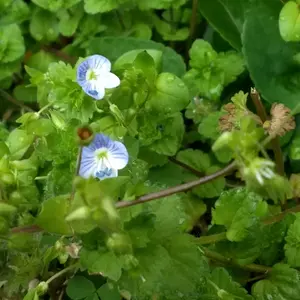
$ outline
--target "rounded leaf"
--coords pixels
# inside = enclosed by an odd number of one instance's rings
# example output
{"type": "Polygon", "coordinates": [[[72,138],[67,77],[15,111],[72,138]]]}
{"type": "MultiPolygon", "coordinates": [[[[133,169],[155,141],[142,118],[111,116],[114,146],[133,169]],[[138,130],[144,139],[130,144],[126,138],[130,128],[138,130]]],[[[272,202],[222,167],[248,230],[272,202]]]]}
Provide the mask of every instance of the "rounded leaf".
{"type": "Polygon", "coordinates": [[[279,21],[279,28],[281,36],[285,41],[300,41],[300,6],[296,2],[290,1],[286,3],[285,4],[280,12],[279,21]]]}

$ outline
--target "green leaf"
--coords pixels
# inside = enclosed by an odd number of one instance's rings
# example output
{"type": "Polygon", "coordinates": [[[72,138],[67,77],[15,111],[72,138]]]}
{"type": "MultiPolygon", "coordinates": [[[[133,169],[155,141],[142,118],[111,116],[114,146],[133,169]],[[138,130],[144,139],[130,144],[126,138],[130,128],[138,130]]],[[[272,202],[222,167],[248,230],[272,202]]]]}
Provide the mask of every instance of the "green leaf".
{"type": "Polygon", "coordinates": [[[105,276],[117,282],[121,276],[122,272],[122,265],[120,261],[116,255],[112,252],[91,251],[83,248],[80,252],[80,261],[83,267],[88,269],[89,272],[101,273],[105,276]]]}
{"type": "Polygon", "coordinates": [[[211,276],[207,284],[208,286],[207,295],[204,295],[204,299],[218,299],[231,300],[235,299],[246,300],[250,300],[254,298],[249,295],[245,289],[238,283],[233,281],[231,277],[227,271],[224,268],[218,267],[212,271],[211,276]],[[213,298],[207,298],[212,295],[216,296],[213,298]]]}
{"type": "Polygon", "coordinates": [[[183,109],[188,105],[189,101],[189,95],[188,90],[183,81],[179,78],[172,74],[168,73],[161,73],[157,78],[155,86],[156,88],[154,92],[150,94],[148,101],[146,103],[146,109],[154,111],[165,112],[166,114],[170,114],[179,111],[183,109]]]}
{"type": "Polygon", "coordinates": [[[178,54],[172,49],[165,46],[159,43],[152,41],[129,37],[124,38],[122,37],[106,37],[102,38],[95,38],[90,41],[88,49],[88,54],[100,53],[109,59],[113,63],[123,54],[129,51],[139,49],[154,49],[163,51],[162,58],[162,71],[172,73],[179,77],[181,77],[185,72],[185,65],[182,57],[178,54]]]}
{"type": "Polygon", "coordinates": [[[17,159],[21,159],[25,153],[31,145],[34,139],[33,135],[28,133],[24,130],[18,129],[14,129],[9,135],[6,142],[10,151],[11,155],[11,158],[17,160],[17,159]]]}
{"type": "Polygon", "coordinates": [[[77,275],[69,280],[68,283],[66,290],[67,295],[73,300],[77,300],[82,299],[89,296],[94,293],[96,289],[93,283],[85,277],[77,275]]]}
{"type": "Polygon", "coordinates": [[[201,150],[186,149],[179,152],[178,153],[176,157],[177,160],[182,162],[187,165],[203,173],[207,171],[211,165],[210,158],[208,154],[201,151],[201,150]]]}
{"type": "Polygon", "coordinates": [[[211,44],[206,41],[202,39],[198,39],[193,42],[193,43],[189,51],[190,58],[190,62],[189,63],[192,68],[198,69],[202,69],[206,67],[208,67],[216,60],[218,55],[216,51],[212,48],[211,44]]]}
{"type": "Polygon", "coordinates": [[[36,88],[34,87],[29,87],[26,85],[19,85],[15,87],[13,91],[13,94],[16,99],[17,100],[21,102],[28,103],[33,103],[37,101],[36,98],[36,88]]]}
{"type": "Polygon", "coordinates": [[[150,235],[152,232],[154,228],[155,216],[155,214],[147,213],[140,213],[140,214],[130,220],[129,222],[125,223],[124,229],[127,231],[131,239],[134,248],[142,248],[147,246],[147,245],[150,241],[150,235]]]}
{"type": "MultiPolygon", "coordinates": [[[[149,49],[139,49],[135,50],[132,50],[125,53],[118,58],[115,62],[113,67],[115,71],[116,70],[121,69],[123,66],[124,68],[126,64],[130,64],[134,62],[137,57],[140,53],[147,52],[147,54],[151,56],[154,61],[155,65],[158,70],[160,70],[161,66],[162,55],[162,51],[161,50],[149,49]]],[[[149,68],[150,67],[145,64],[145,66],[149,68]]]]}
{"type": "Polygon", "coordinates": [[[101,299],[102,300],[121,300],[121,298],[120,294],[117,290],[116,288],[111,288],[107,283],[103,285],[97,290],[97,293],[101,299]]]}
{"type": "MultiPolygon", "coordinates": [[[[2,80],[7,79],[7,78],[12,76],[13,73],[16,73],[20,71],[21,65],[20,61],[13,61],[15,62],[7,63],[0,63],[0,70],[1,68],[0,76],[0,80],[2,80]]],[[[0,56],[1,54],[1,49],[0,51],[0,56]]]]}
{"type": "Polygon", "coordinates": [[[196,290],[204,279],[203,277],[207,272],[207,266],[200,252],[194,243],[192,237],[186,234],[180,234],[176,235],[170,235],[162,240],[137,251],[135,255],[139,262],[138,268],[136,272],[135,276],[124,272],[119,282],[120,288],[130,291],[133,298],[145,300],[150,299],[153,294],[159,294],[162,299],[190,299],[194,300],[199,299],[199,292],[196,290]]]}
{"type": "MultiPolygon", "coordinates": [[[[199,196],[197,197],[204,198],[213,198],[219,196],[225,187],[226,182],[224,177],[220,177],[212,181],[199,186],[194,188],[192,191],[195,194],[199,196]]],[[[211,166],[210,168],[206,170],[205,175],[213,174],[214,173],[220,169],[220,167],[216,166],[211,166]]]]}
{"type": "Polygon", "coordinates": [[[299,267],[300,265],[300,215],[298,212],[296,215],[296,219],[292,225],[291,224],[287,232],[287,236],[285,237],[286,243],[284,247],[285,251],[285,255],[287,259],[288,264],[293,267],[299,267]]]}
{"type": "Polygon", "coordinates": [[[220,69],[224,70],[224,85],[226,86],[231,83],[235,81],[240,74],[245,70],[245,64],[244,59],[242,55],[234,51],[227,51],[229,52],[225,52],[219,53],[216,63],[220,69]]]}
{"type": "Polygon", "coordinates": [[[289,1],[285,3],[280,12],[279,21],[279,28],[281,36],[284,40],[288,42],[293,41],[300,41],[300,23],[299,19],[300,13],[299,4],[295,2],[291,1],[289,1]]]}
{"type": "Polygon", "coordinates": [[[199,1],[199,9],[201,13],[209,22],[213,26],[215,30],[219,32],[222,37],[231,44],[234,48],[238,49],[242,49],[241,37],[242,27],[243,25],[244,13],[247,7],[247,0],[240,2],[233,0],[219,0],[205,1],[199,1]]]}
{"type": "Polygon", "coordinates": [[[184,132],[184,128],[183,119],[180,113],[175,113],[172,117],[165,119],[164,118],[160,119],[154,118],[150,119],[149,117],[154,115],[143,114],[143,120],[140,124],[140,141],[142,145],[149,146],[151,150],[157,153],[170,156],[175,155],[179,148],[180,147],[184,132]]]}
{"type": "MultiPolygon", "coordinates": [[[[20,57],[24,55],[25,51],[25,49],[23,37],[20,29],[18,25],[14,24],[9,25],[0,27],[0,38],[1,42],[0,49],[0,62],[3,63],[9,63],[14,61],[20,58],[20,57]]],[[[2,72],[2,67],[1,70],[2,72]]]]}
{"type": "Polygon", "coordinates": [[[256,87],[261,93],[263,98],[270,103],[279,102],[294,110],[299,105],[300,89],[298,64],[293,58],[300,50],[299,44],[286,43],[281,37],[278,28],[278,17],[281,6],[280,2],[272,3],[272,9],[265,4],[260,2],[249,10],[246,20],[242,37],[243,41],[243,48],[248,69],[256,87]],[[260,40],[260,43],[253,43],[254,40],[260,40]],[[260,49],[264,49],[263,53],[260,49]]]}
{"type": "Polygon", "coordinates": [[[36,224],[42,228],[46,231],[51,233],[55,233],[65,235],[72,233],[71,229],[69,225],[65,220],[65,218],[68,212],[69,202],[69,196],[57,196],[59,197],[52,198],[43,202],[41,210],[39,214],[36,219],[36,224]]]}
{"type": "Polygon", "coordinates": [[[1,14],[0,21],[0,25],[3,25],[15,23],[21,23],[29,18],[30,14],[30,10],[28,4],[26,3],[22,0],[17,0],[13,1],[7,1],[10,2],[8,6],[4,8],[2,8],[0,3],[0,16],[1,14]]]}
{"type": "Polygon", "coordinates": [[[158,16],[154,15],[154,24],[157,31],[162,37],[164,40],[169,41],[183,41],[187,39],[189,35],[189,28],[185,27],[179,29],[175,29],[173,25],[160,19],[158,16]]]}
{"type": "Polygon", "coordinates": [[[299,271],[291,268],[287,265],[283,264],[274,265],[270,274],[267,279],[259,281],[252,286],[252,293],[256,300],[262,300],[277,299],[284,300],[296,300],[299,298],[300,288],[300,280],[299,271]]]}
{"type": "Polygon", "coordinates": [[[218,112],[213,112],[208,115],[209,116],[204,117],[198,127],[198,131],[202,137],[207,138],[205,139],[215,140],[219,137],[221,133],[219,129],[219,121],[220,117],[225,113],[221,112],[217,111],[218,112]]]}
{"type": "Polygon", "coordinates": [[[48,11],[37,8],[33,13],[32,17],[30,21],[29,29],[32,36],[34,38],[38,41],[55,41],[59,35],[59,31],[58,22],[54,14],[53,14],[48,11]]]}
{"type": "Polygon", "coordinates": [[[24,300],[39,300],[39,297],[35,289],[30,289],[23,299],[24,300]]]}
{"type": "Polygon", "coordinates": [[[53,198],[60,195],[67,194],[71,191],[72,187],[74,169],[69,167],[71,166],[68,164],[65,164],[61,165],[55,165],[51,171],[49,172],[44,188],[44,198],[46,199],[53,198]]]}
{"type": "Polygon", "coordinates": [[[59,25],[59,31],[62,35],[67,36],[71,36],[75,33],[80,21],[83,16],[84,13],[81,6],[79,5],[75,7],[73,7],[69,10],[62,10],[58,11],[59,25]]]}
{"type": "Polygon", "coordinates": [[[258,224],[260,217],[264,216],[267,212],[267,204],[263,201],[261,197],[254,193],[250,192],[243,188],[238,188],[236,189],[232,189],[223,193],[217,201],[215,205],[215,209],[212,209],[213,223],[219,225],[224,225],[227,229],[226,233],[228,240],[233,241],[240,241],[244,239],[249,233],[253,227],[258,224]]]}
{"type": "Polygon", "coordinates": [[[42,50],[36,53],[35,53],[31,56],[29,58],[26,62],[26,65],[31,68],[35,69],[42,72],[47,72],[50,63],[57,62],[57,58],[50,53],[49,53],[42,50]]]}
{"type": "Polygon", "coordinates": [[[84,0],[84,7],[85,11],[89,14],[103,13],[108,12],[115,9],[119,6],[119,2],[116,0],[84,0]]]}
{"type": "Polygon", "coordinates": [[[48,0],[34,0],[31,2],[33,2],[37,5],[45,9],[53,12],[57,12],[60,8],[70,8],[82,0],[58,0],[54,1],[48,0]]]}

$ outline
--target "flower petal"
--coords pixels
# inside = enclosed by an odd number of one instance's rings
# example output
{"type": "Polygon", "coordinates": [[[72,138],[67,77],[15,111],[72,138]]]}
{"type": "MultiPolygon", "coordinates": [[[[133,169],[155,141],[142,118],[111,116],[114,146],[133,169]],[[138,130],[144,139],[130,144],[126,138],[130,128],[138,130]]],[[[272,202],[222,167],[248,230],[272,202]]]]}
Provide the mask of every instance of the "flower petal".
{"type": "Polygon", "coordinates": [[[105,179],[106,178],[110,178],[117,177],[118,175],[118,170],[114,169],[110,169],[106,168],[105,169],[96,171],[94,175],[94,177],[96,177],[101,180],[105,179]]]}
{"type": "Polygon", "coordinates": [[[118,169],[123,169],[128,163],[128,153],[126,148],[121,142],[115,141],[111,144],[110,143],[108,150],[109,150],[107,159],[109,164],[110,164],[111,168],[118,169]]]}
{"type": "Polygon", "coordinates": [[[79,171],[79,175],[84,178],[88,178],[92,176],[94,176],[94,174],[97,169],[97,163],[95,159],[94,152],[90,149],[87,147],[83,147],[82,151],[80,167],[79,171]]]}
{"type": "Polygon", "coordinates": [[[87,58],[87,62],[88,62],[90,68],[94,70],[98,73],[99,71],[104,72],[110,72],[111,68],[111,64],[109,60],[105,57],[101,55],[92,55],[87,58]]]}
{"type": "Polygon", "coordinates": [[[104,75],[100,76],[102,77],[98,80],[102,82],[100,83],[106,88],[114,88],[120,85],[120,79],[114,74],[109,72],[104,75]]]}
{"type": "Polygon", "coordinates": [[[105,95],[105,91],[104,86],[98,83],[97,81],[93,80],[91,81],[87,81],[85,85],[82,88],[86,94],[87,94],[93,98],[97,100],[99,100],[103,99],[105,95]]]}
{"type": "Polygon", "coordinates": [[[94,139],[93,141],[88,147],[94,151],[101,148],[105,148],[109,149],[109,147],[113,146],[113,144],[114,142],[107,136],[103,134],[96,134],[94,139]]]}

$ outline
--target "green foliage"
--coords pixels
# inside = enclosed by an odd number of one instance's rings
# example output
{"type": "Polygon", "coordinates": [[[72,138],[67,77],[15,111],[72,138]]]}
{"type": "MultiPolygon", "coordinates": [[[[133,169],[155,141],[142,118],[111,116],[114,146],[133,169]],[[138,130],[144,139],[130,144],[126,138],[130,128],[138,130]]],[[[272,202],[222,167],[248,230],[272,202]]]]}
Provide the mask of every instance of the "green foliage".
{"type": "Polygon", "coordinates": [[[223,193],[217,201],[215,205],[215,209],[212,211],[213,217],[213,222],[218,225],[224,225],[227,230],[226,235],[229,241],[239,241],[243,240],[256,225],[259,224],[259,219],[267,213],[267,205],[259,196],[244,189],[233,189],[223,193]]]}
{"type": "Polygon", "coordinates": [[[193,44],[189,52],[190,56],[190,65],[191,69],[184,75],[184,80],[189,88],[191,96],[196,96],[205,97],[203,98],[215,101],[219,100],[224,87],[235,80],[244,70],[244,61],[240,54],[232,51],[217,53],[208,42],[198,39],[193,44]]]}
{"type": "Polygon", "coordinates": [[[300,1],[218,0],[203,1],[181,0],[66,0],[0,0],[0,298],[33,300],[53,298],[67,298],[73,300],[174,300],[265,299],[296,300],[299,296],[299,266],[299,215],[298,211],[300,159],[299,120],[299,7],[300,1]],[[91,63],[87,56],[102,55],[112,64],[91,63]],[[98,134],[104,134],[113,141],[106,146],[96,145],[98,134]],[[128,151],[128,163],[119,170],[127,152],[119,153],[120,142],[128,151]],[[271,132],[279,128],[288,133],[279,137],[271,132]],[[119,78],[113,85],[109,71],[119,78]],[[103,174],[110,174],[111,178],[102,179],[103,174]]]}
{"type": "Polygon", "coordinates": [[[205,1],[200,5],[199,3],[199,9],[203,15],[210,23],[223,37],[226,40],[236,49],[241,49],[242,44],[240,35],[242,31],[242,26],[243,24],[244,14],[249,0],[237,3],[237,2],[233,0],[214,0],[212,1],[205,1]]]}
{"type": "Polygon", "coordinates": [[[280,299],[297,299],[299,291],[299,272],[296,270],[291,268],[287,265],[283,264],[276,264],[273,268],[271,275],[266,279],[260,281],[254,284],[253,289],[253,294],[256,299],[268,299],[269,296],[280,299]]]}
{"type": "Polygon", "coordinates": [[[208,280],[207,285],[208,287],[204,295],[204,299],[242,299],[249,300],[254,298],[248,295],[246,290],[242,286],[236,282],[234,282],[228,273],[224,268],[215,268],[212,272],[208,280]]]}
{"type": "Polygon", "coordinates": [[[297,61],[293,58],[299,51],[297,45],[286,43],[280,36],[277,25],[279,11],[282,4],[274,4],[271,10],[265,3],[259,3],[259,5],[253,6],[246,19],[243,35],[244,52],[250,74],[256,86],[261,92],[264,98],[270,103],[281,102],[292,109],[296,109],[298,102],[299,85],[297,80],[298,76],[297,65],[297,61]],[[261,40],[259,46],[251,41],[259,37],[261,40]],[[260,50],[262,46],[265,50],[262,54],[260,50]],[[287,73],[289,69],[294,71],[287,73]],[[273,64],[274,60],[277,64],[273,64]],[[268,37],[267,41],[265,37],[268,37]]]}
{"type": "Polygon", "coordinates": [[[296,219],[293,224],[291,224],[287,232],[286,239],[285,249],[285,253],[287,260],[288,264],[293,267],[298,267],[300,263],[299,258],[298,251],[299,253],[299,225],[300,227],[299,218],[299,214],[296,214],[296,219]]]}

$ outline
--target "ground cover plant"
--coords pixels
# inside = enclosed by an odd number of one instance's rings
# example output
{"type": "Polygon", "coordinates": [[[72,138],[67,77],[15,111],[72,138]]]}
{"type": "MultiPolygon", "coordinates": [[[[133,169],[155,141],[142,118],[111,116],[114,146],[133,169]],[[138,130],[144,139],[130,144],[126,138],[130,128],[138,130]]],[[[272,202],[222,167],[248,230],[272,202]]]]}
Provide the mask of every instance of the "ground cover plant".
{"type": "Polygon", "coordinates": [[[218,300],[298,300],[300,296],[300,1],[270,0],[0,0],[0,299],[135,300],[218,300]]]}

